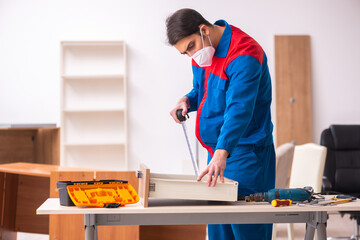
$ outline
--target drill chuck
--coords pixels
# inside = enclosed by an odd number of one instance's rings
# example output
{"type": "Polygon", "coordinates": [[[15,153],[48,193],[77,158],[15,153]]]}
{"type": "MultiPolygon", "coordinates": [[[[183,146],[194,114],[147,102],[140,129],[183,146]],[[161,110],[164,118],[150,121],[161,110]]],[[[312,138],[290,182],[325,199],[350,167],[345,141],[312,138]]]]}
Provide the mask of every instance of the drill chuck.
{"type": "Polygon", "coordinates": [[[257,202],[261,202],[264,201],[264,194],[262,193],[255,193],[253,194],[249,195],[251,196],[246,196],[245,199],[247,202],[253,201],[257,202]]]}

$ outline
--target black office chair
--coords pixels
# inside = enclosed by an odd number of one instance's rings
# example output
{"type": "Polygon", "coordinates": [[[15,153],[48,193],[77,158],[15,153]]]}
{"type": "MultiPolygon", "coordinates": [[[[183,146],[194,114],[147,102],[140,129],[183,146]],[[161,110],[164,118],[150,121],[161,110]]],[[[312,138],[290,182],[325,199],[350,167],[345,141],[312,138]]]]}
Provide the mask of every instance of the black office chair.
{"type": "MultiPolygon", "coordinates": [[[[324,130],[321,135],[321,145],[327,147],[327,152],[322,188],[322,192],[325,194],[344,194],[354,196],[360,198],[360,125],[331,125],[329,128],[324,130]]],[[[342,215],[349,213],[351,214],[350,218],[355,220],[355,228],[354,235],[350,239],[360,239],[359,231],[360,223],[360,212],[341,212],[342,215]]]]}

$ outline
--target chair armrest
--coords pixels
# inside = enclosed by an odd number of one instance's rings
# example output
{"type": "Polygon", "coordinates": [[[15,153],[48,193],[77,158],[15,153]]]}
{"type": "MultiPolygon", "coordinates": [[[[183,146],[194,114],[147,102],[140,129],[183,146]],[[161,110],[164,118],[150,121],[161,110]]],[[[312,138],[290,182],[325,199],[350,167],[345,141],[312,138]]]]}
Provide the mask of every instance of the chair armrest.
{"type": "Polygon", "coordinates": [[[322,179],[322,192],[321,190],[322,194],[324,194],[329,193],[332,189],[332,185],[329,179],[325,176],[323,176],[322,179]]]}

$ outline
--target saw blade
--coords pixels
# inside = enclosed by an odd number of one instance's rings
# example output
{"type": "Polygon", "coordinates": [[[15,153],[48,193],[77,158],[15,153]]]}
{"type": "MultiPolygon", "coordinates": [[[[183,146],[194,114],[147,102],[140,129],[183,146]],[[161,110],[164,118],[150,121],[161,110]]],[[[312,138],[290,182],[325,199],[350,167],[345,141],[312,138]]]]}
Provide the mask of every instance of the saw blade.
{"type": "Polygon", "coordinates": [[[191,158],[192,162],[196,177],[197,179],[199,176],[199,170],[193,154],[191,146],[189,140],[187,132],[187,130],[185,122],[181,122],[181,123],[184,133],[187,144],[191,158]]]}

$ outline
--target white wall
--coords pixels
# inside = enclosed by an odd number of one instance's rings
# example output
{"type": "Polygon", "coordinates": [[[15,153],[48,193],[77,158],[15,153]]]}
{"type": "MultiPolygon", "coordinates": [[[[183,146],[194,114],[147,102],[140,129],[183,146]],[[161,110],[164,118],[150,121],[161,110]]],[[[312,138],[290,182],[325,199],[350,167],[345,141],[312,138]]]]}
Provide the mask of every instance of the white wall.
{"type": "MultiPolygon", "coordinates": [[[[191,88],[192,78],[190,60],[166,44],[165,20],[167,16],[179,8],[188,7],[196,9],[212,22],[218,19],[225,19],[230,23],[239,27],[252,36],[262,45],[268,56],[271,74],[274,81],[274,44],[273,39],[275,34],[309,34],[311,38],[314,142],[318,142],[322,130],[333,123],[360,123],[360,59],[360,0],[305,0],[301,1],[287,0],[257,0],[239,1],[179,0],[175,1],[157,0],[119,1],[70,0],[52,1],[0,0],[0,123],[60,123],[59,90],[60,85],[59,72],[59,43],[63,40],[123,40],[127,42],[128,56],[129,134],[130,146],[129,153],[131,169],[137,169],[139,162],[145,162],[153,171],[181,173],[183,168],[183,161],[190,163],[181,127],[173,122],[169,115],[170,110],[178,99],[191,88]]],[[[195,115],[191,115],[193,125],[195,115]]],[[[204,153],[201,161],[205,161],[204,153]]]]}

